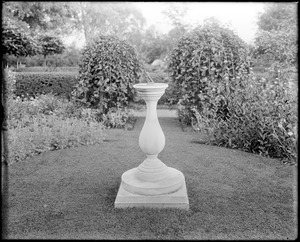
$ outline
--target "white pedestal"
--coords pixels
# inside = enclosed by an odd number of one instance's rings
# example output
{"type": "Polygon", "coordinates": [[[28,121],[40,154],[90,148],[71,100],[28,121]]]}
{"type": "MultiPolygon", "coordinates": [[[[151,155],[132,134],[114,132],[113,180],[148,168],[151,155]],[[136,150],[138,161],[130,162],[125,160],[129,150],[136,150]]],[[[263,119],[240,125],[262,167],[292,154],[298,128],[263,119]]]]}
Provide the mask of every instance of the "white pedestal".
{"type": "Polygon", "coordinates": [[[184,182],[181,188],[177,191],[170,194],[156,195],[149,196],[130,193],[123,188],[123,184],[121,183],[115,203],[115,208],[141,207],[154,208],[175,208],[187,210],[189,209],[189,203],[187,195],[186,184],[184,182]]]}
{"type": "Polygon", "coordinates": [[[148,157],[137,167],[124,172],[121,178],[121,183],[115,202],[115,208],[138,207],[177,208],[184,209],[188,209],[189,205],[185,180],[183,173],[173,168],[166,166],[162,161],[157,158],[158,154],[162,151],[165,145],[165,136],[158,121],[156,108],[157,102],[164,93],[166,88],[169,85],[162,83],[155,83],[151,84],[137,84],[133,87],[137,89],[139,95],[146,101],[147,108],[146,119],[139,138],[139,146],[146,155],[148,157]]]}

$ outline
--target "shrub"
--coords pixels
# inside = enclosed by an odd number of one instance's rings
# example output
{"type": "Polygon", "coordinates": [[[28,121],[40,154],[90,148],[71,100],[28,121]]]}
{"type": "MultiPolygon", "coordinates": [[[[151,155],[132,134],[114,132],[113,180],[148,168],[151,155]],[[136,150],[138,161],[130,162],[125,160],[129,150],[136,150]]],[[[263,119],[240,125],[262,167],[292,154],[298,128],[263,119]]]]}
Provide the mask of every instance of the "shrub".
{"type": "Polygon", "coordinates": [[[30,97],[35,97],[41,94],[45,94],[50,93],[64,97],[70,98],[72,90],[74,89],[77,82],[77,77],[76,73],[66,72],[67,73],[51,72],[53,73],[41,72],[33,73],[16,73],[16,88],[15,93],[17,96],[30,97]]]}
{"type": "Polygon", "coordinates": [[[297,97],[292,95],[289,89],[288,78],[275,79],[274,81],[270,75],[268,79],[258,79],[254,77],[247,79],[243,88],[236,88],[234,92],[228,93],[227,100],[227,107],[230,114],[226,120],[218,117],[216,109],[205,105],[200,113],[195,107],[193,110],[195,117],[192,127],[208,135],[207,143],[232,148],[237,148],[246,151],[260,154],[274,158],[282,158],[290,161],[296,158],[297,122],[297,97]]]}
{"type": "MultiPolygon", "coordinates": [[[[218,95],[224,91],[221,89],[216,90],[217,83],[227,83],[227,88],[233,88],[237,85],[239,85],[240,79],[250,72],[250,64],[247,58],[247,53],[246,46],[242,40],[230,30],[216,25],[198,27],[189,34],[181,38],[173,50],[171,54],[168,67],[171,75],[171,79],[175,84],[173,91],[173,102],[177,102],[182,106],[185,111],[180,113],[187,117],[181,118],[190,124],[192,115],[191,107],[195,105],[200,112],[204,102],[210,103],[215,100],[218,95]]],[[[225,108],[220,98],[219,97],[220,109],[225,108]]]]}
{"type": "Polygon", "coordinates": [[[134,93],[133,88],[133,84],[137,83],[139,79],[140,65],[133,47],[113,36],[104,36],[100,35],[95,38],[84,48],[80,65],[79,66],[79,83],[73,93],[76,100],[86,106],[86,107],[99,108],[102,113],[106,114],[111,107],[125,107],[132,98],[134,93]]]}

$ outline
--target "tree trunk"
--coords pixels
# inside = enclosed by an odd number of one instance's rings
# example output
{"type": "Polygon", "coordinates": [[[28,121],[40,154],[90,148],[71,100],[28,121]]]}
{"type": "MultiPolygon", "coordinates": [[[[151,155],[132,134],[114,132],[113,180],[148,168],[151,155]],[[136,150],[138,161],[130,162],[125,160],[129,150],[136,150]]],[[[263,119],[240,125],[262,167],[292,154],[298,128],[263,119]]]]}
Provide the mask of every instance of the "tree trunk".
{"type": "Polygon", "coordinates": [[[3,55],[2,67],[2,71],[7,68],[8,68],[8,64],[7,57],[6,55],[3,55]]]}
{"type": "Polygon", "coordinates": [[[81,1],[80,3],[80,9],[82,17],[82,25],[83,29],[86,42],[87,43],[89,39],[88,27],[87,20],[84,8],[85,8],[85,7],[81,1]]]}
{"type": "Polygon", "coordinates": [[[104,92],[100,92],[99,101],[99,105],[98,103],[100,113],[104,113],[103,106],[104,92]]]}
{"type": "Polygon", "coordinates": [[[44,66],[47,67],[47,58],[46,60],[47,55],[44,55],[44,66]]]}

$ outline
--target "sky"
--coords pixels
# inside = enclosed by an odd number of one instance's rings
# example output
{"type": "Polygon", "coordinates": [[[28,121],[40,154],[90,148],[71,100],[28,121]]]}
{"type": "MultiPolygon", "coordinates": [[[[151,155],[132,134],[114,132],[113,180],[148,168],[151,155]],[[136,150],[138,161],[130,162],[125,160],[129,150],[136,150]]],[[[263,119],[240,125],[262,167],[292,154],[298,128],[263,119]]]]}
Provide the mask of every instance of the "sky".
{"type": "MultiPolygon", "coordinates": [[[[182,4],[188,8],[186,22],[189,23],[197,23],[201,24],[205,18],[212,17],[216,17],[222,23],[230,23],[232,27],[241,38],[248,43],[252,42],[257,29],[256,20],[259,12],[262,12],[264,3],[260,2],[182,2],[180,2],[175,4],[182,4]]],[[[153,24],[157,27],[157,29],[163,33],[167,33],[171,27],[167,20],[161,12],[168,6],[168,3],[162,2],[138,2],[136,4],[146,19],[149,26],[153,24]]]]}
{"type": "MultiPolygon", "coordinates": [[[[263,11],[264,2],[176,2],[175,4],[182,4],[188,8],[185,20],[186,23],[195,24],[202,24],[204,19],[210,17],[216,17],[221,23],[226,24],[224,23],[230,24],[231,28],[247,43],[253,43],[256,31],[257,31],[257,26],[256,22],[258,14],[263,11]]],[[[167,33],[172,27],[168,20],[162,12],[171,4],[174,4],[170,2],[135,2],[136,7],[141,11],[146,20],[148,26],[154,25],[159,32],[163,33],[167,33]]],[[[75,38],[77,41],[76,45],[81,48],[84,44],[84,38],[79,36],[73,37],[71,36],[65,40],[66,44],[70,44],[75,38]]]]}

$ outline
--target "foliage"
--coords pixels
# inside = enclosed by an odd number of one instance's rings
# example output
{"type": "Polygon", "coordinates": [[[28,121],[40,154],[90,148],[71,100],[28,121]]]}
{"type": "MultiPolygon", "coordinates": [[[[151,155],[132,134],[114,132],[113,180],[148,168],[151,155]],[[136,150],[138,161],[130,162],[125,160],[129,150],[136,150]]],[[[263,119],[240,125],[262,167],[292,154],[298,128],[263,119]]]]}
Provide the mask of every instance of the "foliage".
{"type": "Polygon", "coordinates": [[[106,114],[111,107],[123,107],[127,105],[129,99],[132,99],[133,95],[133,84],[139,81],[140,64],[136,56],[135,50],[127,43],[113,36],[104,36],[100,35],[84,48],[81,62],[79,68],[79,78],[80,80],[73,93],[76,100],[84,105],[88,107],[100,107],[100,112],[106,114]]]}
{"type": "Polygon", "coordinates": [[[78,71],[78,67],[69,66],[53,67],[38,66],[34,66],[32,67],[25,67],[17,69],[16,72],[72,72],[77,73],[78,71]]]}
{"type": "Polygon", "coordinates": [[[286,28],[294,28],[297,24],[297,17],[296,19],[297,9],[296,11],[297,4],[295,3],[266,3],[265,7],[265,11],[260,15],[257,23],[260,30],[269,31],[276,30],[280,30],[286,28]]]}
{"type": "Polygon", "coordinates": [[[165,40],[167,43],[166,48],[167,46],[168,54],[172,50],[179,39],[189,32],[191,26],[186,23],[187,10],[188,10],[187,6],[183,3],[177,3],[171,2],[173,3],[169,3],[169,6],[163,13],[168,21],[172,24],[173,28],[169,31],[167,36],[166,36],[165,40]]]}
{"type": "Polygon", "coordinates": [[[68,3],[64,2],[25,2],[27,1],[19,2],[15,2],[7,1],[2,4],[3,8],[3,16],[10,19],[16,25],[20,27],[23,31],[31,34],[32,36],[43,33],[51,33],[56,35],[63,34],[70,34],[71,30],[76,26],[77,22],[75,17],[76,12],[70,7],[68,3]]]}
{"type": "Polygon", "coordinates": [[[46,60],[46,56],[54,54],[62,54],[65,49],[65,48],[62,42],[58,37],[47,35],[43,35],[39,37],[38,40],[42,48],[42,54],[43,54],[45,59],[45,63],[43,64],[47,65],[46,60]]]}
{"type": "Polygon", "coordinates": [[[134,40],[134,36],[139,34],[145,22],[143,15],[139,11],[132,3],[120,3],[98,2],[80,2],[76,3],[69,3],[69,5],[77,14],[75,18],[78,22],[78,30],[83,31],[87,43],[88,42],[100,34],[103,35],[115,35],[122,39],[129,39],[134,40]]]}
{"type": "MultiPolygon", "coordinates": [[[[259,30],[256,37],[255,42],[256,47],[253,52],[254,58],[261,59],[277,66],[280,66],[281,71],[286,68],[297,65],[297,51],[298,47],[297,26],[297,20],[296,3],[273,3],[271,4],[266,4],[265,12],[260,15],[258,22],[259,30]]],[[[269,65],[273,69],[274,71],[274,66],[269,65]]]]}
{"type": "Polygon", "coordinates": [[[179,27],[183,29],[187,28],[186,27],[186,24],[184,23],[184,19],[187,13],[187,6],[181,3],[169,3],[169,7],[165,10],[163,12],[168,19],[172,24],[175,27],[179,27]]]}
{"type": "Polygon", "coordinates": [[[9,97],[10,103],[8,104],[9,110],[8,114],[8,118],[12,127],[17,125],[13,122],[20,120],[27,119],[27,116],[31,117],[36,116],[40,114],[45,115],[50,115],[54,114],[60,117],[65,118],[75,118],[79,119],[84,117],[82,109],[78,106],[75,105],[71,102],[53,95],[54,94],[46,94],[44,95],[40,95],[35,98],[31,97],[32,98],[23,98],[12,96],[9,97]]]}
{"type": "Polygon", "coordinates": [[[175,85],[173,89],[173,103],[178,102],[184,109],[182,120],[185,119],[188,124],[191,122],[192,111],[190,106],[194,106],[201,111],[203,103],[210,103],[214,101],[218,102],[220,112],[220,116],[223,109],[227,108],[222,96],[223,88],[234,88],[240,81],[250,70],[250,64],[247,55],[246,46],[242,40],[230,30],[216,25],[199,26],[189,34],[180,39],[170,56],[169,67],[171,78],[175,85]],[[217,87],[218,83],[223,83],[223,86],[218,89],[217,87]]]}
{"type": "Polygon", "coordinates": [[[17,96],[30,97],[34,97],[40,94],[54,93],[53,94],[70,98],[72,90],[74,89],[77,82],[77,73],[69,72],[27,72],[29,73],[23,72],[17,72],[16,75],[16,84],[15,93],[17,96]]]}
{"type": "Polygon", "coordinates": [[[104,138],[103,129],[103,125],[97,121],[97,117],[93,111],[89,109],[84,109],[65,99],[57,97],[51,94],[37,96],[36,98],[22,99],[14,95],[15,87],[15,73],[5,71],[5,87],[4,97],[6,105],[6,116],[8,132],[8,159],[10,163],[23,160],[27,157],[51,150],[56,149],[60,149],[82,145],[87,145],[101,142],[104,138]]]}
{"type": "Polygon", "coordinates": [[[39,115],[32,117],[27,116],[21,120],[16,121],[13,128],[9,127],[8,136],[8,146],[9,148],[8,153],[9,163],[23,160],[31,156],[39,154],[43,152],[57,149],[61,149],[79,146],[80,145],[89,145],[103,142],[103,130],[101,125],[97,122],[87,122],[87,121],[74,118],[63,118],[53,115],[51,116],[39,115]]]}
{"type": "Polygon", "coordinates": [[[269,62],[276,62],[288,65],[295,65],[297,57],[297,43],[296,32],[292,31],[288,33],[285,29],[281,31],[275,31],[269,32],[265,31],[261,31],[259,35],[257,36],[256,41],[257,48],[255,53],[256,57],[261,58],[262,56],[269,55],[269,62]]]}
{"type": "Polygon", "coordinates": [[[150,72],[148,73],[152,80],[157,83],[166,83],[169,85],[166,89],[164,94],[158,101],[158,105],[168,104],[171,102],[172,98],[171,88],[173,87],[171,82],[170,81],[168,74],[162,71],[163,70],[159,70],[155,72],[150,72]]]}
{"type": "Polygon", "coordinates": [[[10,97],[12,97],[14,96],[15,88],[16,79],[15,77],[15,73],[12,72],[8,69],[4,69],[3,73],[3,77],[2,88],[3,99],[6,100],[10,97]]]}
{"type": "Polygon", "coordinates": [[[160,83],[164,83],[168,82],[169,78],[168,74],[166,73],[161,70],[158,70],[154,72],[148,72],[148,74],[154,82],[160,83]]]}
{"type": "MultiPolygon", "coordinates": [[[[63,69],[66,69],[67,65],[69,67],[78,67],[80,61],[81,55],[80,50],[75,47],[71,46],[70,47],[66,47],[65,51],[61,54],[53,54],[47,57],[47,63],[48,67],[42,67],[45,63],[45,58],[44,56],[39,54],[34,56],[20,57],[16,57],[12,55],[8,55],[6,58],[7,62],[7,65],[11,67],[16,67],[18,62],[24,63],[26,67],[37,67],[38,71],[42,70],[43,69],[44,71],[48,71],[52,68],[53,69],[64,71],[63,69]],[[55,68],[58,67],[63,67],[62,69],[60,68],[55,68]]],[[[69,71],[68,68],[67,71],[69,71]]]]}
{"type": "Polygon", "coordinates": [[[194,106],[193,110],[194,114],[193,127],[203,133],[207,134],[208,138],[207,143],[232,148],[237,148],[246,151],[260,154],[274,158],[280,158],[290,160],[296,159],[297,120],[297,99],[296,95],[291,95],[288,78],[282,78],[273,80],[271,75],[268,79],[251,77],[245,79],[242,86],[236,87],[234,91],[228,89],[223,91],[227,104],[227,109],[229,114],[225,120],[218,116],[217,105],[209,106],[205,103],[200,113],[194,106]]]}
{"type": "Polygon", "coordinates": [[[23,56],[34,55],[39,53],[40,49],[36,40],[35,40],[29,35],[24,32],[9,19],[4,19],[3,23],[2,36],[2,53],[5,54],[19,56],[23,56]]]}
{"type": "Polygon", "coordinates": [[[20,97],[15,95],[15,73],[9,72],[9,82],[6,86],[8,91],[6,96],[8,96],[10,101],[11,105],[9,105],[10,112],[8,117],[12,125],[16,126],[12,120],[25,120],[27,116],[31,117],[36,116],[40,114],[45,115],[53,115],[65,119],[72,118],[88,121],[98,122],[102,121],[101,125],[105,126],[107,128],[117,128],[132,129],[135,121],[131,114],[129,113],[127,109],[112,108],[106,115],[102,115],[97,109],[84,108],[72,101],[73,100],[69,101],[61,96],[53,95],[52,92],[47,94],[36,95],[35,97],[20,97]]]}
{"type": "Polygon", "coordinates": [[[119,128],[132,129],[133,127],[134,118],[133,117],[126,108],[124,109],[116,108],[112,108],[106,113],[108,114],[103,115],[102,122],[105,127],[110,128],[119,128]]]}
{"type": "Polygon", "coordinates": [[[151,64],[154,60],[159,59],[165,55],[168,51],[168,47],[169,45],[167,36],[159,34],[154,25],[151,25],[150,27],[146,29],[144,34],[141,37],[141,44],[139,49],[139,54],[141,55],[141,59],[145,62],[149,64],[151,64]]]}
{"type": "MultiPolygon", "coordinates": [[[[55,56],[57,65],[55,66],[78,66],[80,62],[81,53],[80,49],[76,48],[77,47],[70,45],[72,46],[67,47],[63,54],[55,56]]],[[[50,61],[49,59],[48,61],[50,61]]]]}

